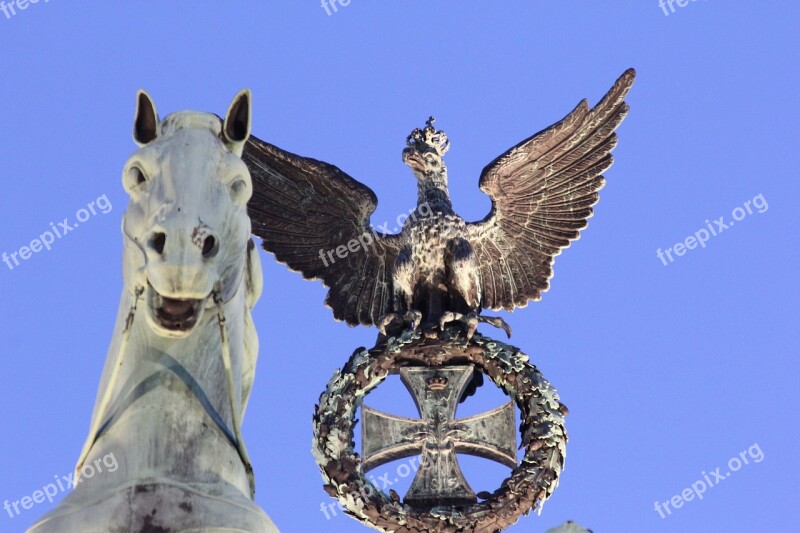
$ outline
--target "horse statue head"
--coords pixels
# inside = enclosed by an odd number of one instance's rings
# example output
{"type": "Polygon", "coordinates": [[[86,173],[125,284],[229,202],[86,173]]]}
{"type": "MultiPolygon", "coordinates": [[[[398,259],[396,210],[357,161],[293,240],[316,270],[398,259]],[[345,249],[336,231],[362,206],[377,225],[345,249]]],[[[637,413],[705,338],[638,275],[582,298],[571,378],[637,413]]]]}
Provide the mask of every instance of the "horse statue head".
{"type": "Polygon", "coordinates": [[[250,133],[250,93],[243,90],[232,102],[224,121],[211,114],[186,111],[172,114],[159,123],[155,104],[145,92],[139,91],[133,138],[140,148],[128,161],[123,172],[123,186],[130,196],[130,203],[123,219],[123,231],[127,244],[139,250],[126,255],[126,286],[143,289],[147,320],[154,332],[165,337],[184,338],[192,333],[208,309],[214,308],[214,297],[227,301],[241,284],[251,229],[246,207],[252,193],[252,185],[249,170],[241,158],[243,146],[250,133]]]}
{"type": "Polygon", "coordinates": [[[139,90],[132,136],[139,148],[124,165],[122,185],[131,198],[123,219],[123,290],[114,333],[101,378],[88,436],[78,461],[73,480],[75,490],[29,530],[35,532],[226,530],[269,532],[278,530],[254,500],[254,477],[240,429],[254,377],[259,342],[250,314],[263,289],[258,251],[251,240],[251,224],[246,209],[253,190],[250,175],[241,155],[251,129],[251,95],[246,89],[235,96],[224,118],[208,113],[181,110],[160,120],[152,98],[139,90]]]}

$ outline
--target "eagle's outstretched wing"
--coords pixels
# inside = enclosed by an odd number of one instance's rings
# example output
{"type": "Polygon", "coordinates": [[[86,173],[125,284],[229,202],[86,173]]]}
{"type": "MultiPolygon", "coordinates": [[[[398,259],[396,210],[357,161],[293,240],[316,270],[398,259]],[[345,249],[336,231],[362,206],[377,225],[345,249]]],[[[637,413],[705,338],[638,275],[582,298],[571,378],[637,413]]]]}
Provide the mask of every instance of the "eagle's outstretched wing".
{"type": "Polygon", "coordinates": [[[492,198],[492,211],[483,221],[468,225],[469,238],[478,260],[482,292],[481,307],[494,309],[524,307],[529,300],[539,300],[549,286],[554,258],[575,239],[586,225],[605,181],[602,175],[612,164],[611,152],[617,141],[615,130],[624,118],[629,108],[624,99],[634,80],[635,70],[629,69],[617,80],[612,88],[592,110],[585,99],[562,120],[517,145],[485,167],[480,177],[480,189],[492,198]]]}
{"type": "Polygon", "coordinates": [[[248,206],[253,233],[262,239],[264,248],[275,255],[278,260],[308,279],[321,279],[330,290],[324,303],[332,308],[335,318],[351,325],[370,325],[390,310],[392,302],[392,270],[401,242],[399,235],[381,235],[370,227],[369,219],[378,202],[373,191],[330,164],[292,154],[251,136],[244,149],[243,159],[251,172],[254,192],[248,206]]]}

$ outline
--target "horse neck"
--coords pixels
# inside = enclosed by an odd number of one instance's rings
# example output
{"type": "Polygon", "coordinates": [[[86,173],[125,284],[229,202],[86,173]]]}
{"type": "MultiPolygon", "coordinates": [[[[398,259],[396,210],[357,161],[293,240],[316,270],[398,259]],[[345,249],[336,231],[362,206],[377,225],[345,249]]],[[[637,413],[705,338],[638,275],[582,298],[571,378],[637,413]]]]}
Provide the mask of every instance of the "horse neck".
{"type": "MultiPolygon", "coordinates": [[[[209,412],[217,413],[225,429],[232,431],[233,425],[230,400],[230,391],[222,356],[222,343],[217,313],[213,308],[207,309],[201,322],[188,338],[176,340],[165,339],[153,333],[145,318],[145,303],[139,299],[128,341],[123,343],[123,331],[135,298],[132,290],[126,289],[122,297],[113,338],[104,370],[92,420],[100,427],[107,426],[96,439],[89,435],[92,444],[86,462],[96,461],[112,452],[121,462],[128,462],[113,479],[102,480],[112,485],[162,472],[164,477],[190,481],[194,479],[209,479],[209,469],[213,471],[210,478],[222,480],[246,493],[248,484],[236,451],[209,412]],[[169,448],[194,447],[218,454],[215,461],[181,467],[182,471],[176,474],[173,465],[175,455],[147,454],[147,459],[142,459],[141,448],[151,446],[156,439],[169,448]],[[185,416],[187,409],[211,429],[200,442],[175,442],[174,421],[185,416]],[[159,404],[158,398],[163,396],[165,387],[161,386],[138,396],[131,393],[145,382],[154,382],[163,377],[181,390],[191,392],[181,396],[182,404],[159,404]],[[158,416],[142,416],[142,410],[148,406],[157,406],[158,416]],[[101,399],[110,392],[106,410],[100,413],[101,399]],[[114,365],[119,364],[118,376],[112,380],[114,365]],[[238,465],[232,472],[225,464],[238,465]],[[210,410],[204,405],[201,397],[211,406],[210,410]],[[192,382],[196,384],[198,391],[191,389],[192,382]]],[[[240,416],[243,409],[243,397],[249,393],[250,383],[242,384],[243,365],[246,376],[252,363],[245,352],[244,335],[254,335],[243,285],[231,299],[223,304],[236,403],[240,416]]]]}
{"type": "MultiPolygon", "coordinates": [[[[169,339],[157,335],[146,322],[143,309],[139,309],[127,345],[124,364],[130,366],[128,376],[135,381],[147,378],[155,372],[187,373],[207,397],[212,406],[228,426],[232,427],[229,390],[222,353],[222,333],[216,307],[210,307],[205,310],[203,319],[189,337],[182,339],[169,339]]],[[[242,385],[241,381],[244,338],[244,324],[249,310],[244,301],[244,291],[239,289],[231,300],[222,304],[222,311],[225,318],[225,332],[230,353],[235,398],[242,398],[242,385]]],[[[125,326],[125,319],[117,320],[115,335],[125,326]]],[[[121,387],[123,379],[117,382],[121,387]]]]}

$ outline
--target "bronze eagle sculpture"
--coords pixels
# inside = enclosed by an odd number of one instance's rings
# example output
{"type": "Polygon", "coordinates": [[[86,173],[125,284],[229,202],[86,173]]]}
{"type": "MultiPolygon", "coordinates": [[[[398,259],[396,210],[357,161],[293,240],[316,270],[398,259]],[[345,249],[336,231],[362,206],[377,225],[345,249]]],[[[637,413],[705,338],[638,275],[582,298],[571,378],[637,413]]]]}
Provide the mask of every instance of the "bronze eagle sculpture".
{"type": "Polygon", "coordinates": [[[424,205],[426,216],[408,218],[399,234],[385,234],[371,228],[370,217],[378,203],[373,191],[331,164],[296,155],[251,136],[242,155],[252,174],[254,193],[248,207],[254,234],[263,239],[263,247],[279,260],[308,279],[320,279],[330,289],[325,302],[333,311],[334,317],[351,325],[376,325],[385,335],[389,326],[411,321],[413,327],[439,325],[456,320],[465,322],[470,337],[480,321],[511,331],[501,318],[480,316],[482,309],[511,310],[538,299],[548,289],[555,257],[586,227],[605,181],[602,175],[612,164],[611,152],[618,140],[615,131],[630,109],[624,100],[634,80],[635,70],[627,70],[593,109],[583,99],[566,117],[508,150],[484,168],[478,185],[492,200],[491,212],[480,222],[466,222],[454,212],[449,196],[447,168],[442,160],[450,145],[445,133],[435,129],[432,117],[423,129],[416,129],[408,137],[402,156],[418,180],[418,213],[424,205]]]}

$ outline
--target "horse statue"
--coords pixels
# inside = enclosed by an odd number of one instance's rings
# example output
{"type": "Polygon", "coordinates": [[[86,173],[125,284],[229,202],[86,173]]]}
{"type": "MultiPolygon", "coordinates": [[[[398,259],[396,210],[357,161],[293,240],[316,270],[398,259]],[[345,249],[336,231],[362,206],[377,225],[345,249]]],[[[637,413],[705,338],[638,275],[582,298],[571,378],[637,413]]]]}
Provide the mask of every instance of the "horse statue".
{"type": "Polygon", "coordinates": [[[258,251],[252,241],[247,205],[252,193],[251,175],[240,157],[251,130],[250,92],[245,89],[234,98],[224,119],[213,114],[190,111],[175,112],[160,122],[152,99],[143,91],[138,92],[133,137],[139,148],[124,166],[123,185],[131,199],[123,220],[123,289],[114,334],[103,371],[89,431],[72,480],[75,488],[59,505],[30,528],[30,533],[211,531],[274,532],[278,529],[254,500],[254,477],[240,429],[253,382],[259,344],[250,313],[262,291],[262,274],[258,251]]]}

